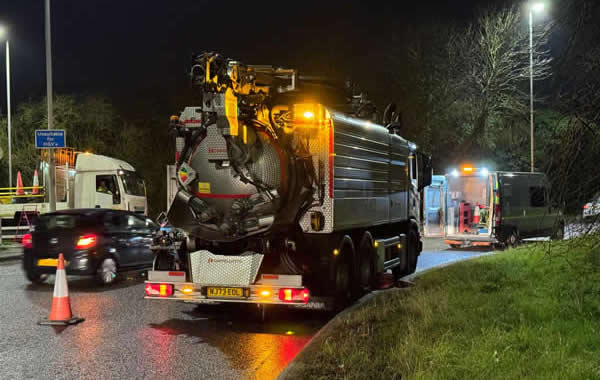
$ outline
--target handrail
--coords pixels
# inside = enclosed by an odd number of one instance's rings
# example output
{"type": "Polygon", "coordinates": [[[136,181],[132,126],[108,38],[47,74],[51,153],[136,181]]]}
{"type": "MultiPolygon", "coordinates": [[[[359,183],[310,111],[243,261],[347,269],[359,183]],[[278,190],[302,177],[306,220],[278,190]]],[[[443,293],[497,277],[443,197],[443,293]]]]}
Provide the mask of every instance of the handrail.
{"type": "Polygon", "coordinates": [[[0,199],[22,198],[43,197],[46,195],[42,194],[35,194],[17,195],[4,195],[0,194],[0,199]]]}
{"type": "Polygon", "coordinates": [[[21,189],[25,190],[26,189],[44,189],[44,186],[30,186],[28,187],[10,187],[0,188],[0,190],[14,190],[16,191],[21,189]]]}

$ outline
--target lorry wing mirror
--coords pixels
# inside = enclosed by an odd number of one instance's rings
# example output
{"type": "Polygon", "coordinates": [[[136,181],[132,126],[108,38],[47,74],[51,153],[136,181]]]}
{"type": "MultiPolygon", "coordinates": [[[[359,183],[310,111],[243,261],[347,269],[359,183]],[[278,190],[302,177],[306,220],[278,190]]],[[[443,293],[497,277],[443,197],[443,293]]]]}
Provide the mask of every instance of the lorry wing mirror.
{"type": "Polygon", "coordinates": [[[418,187],[419,191],[430,185],[431,186],[433,173],[432,172],[432,161],[431,156],[422,153],[418,153],[419,163],[419,185],[418,187]]]}

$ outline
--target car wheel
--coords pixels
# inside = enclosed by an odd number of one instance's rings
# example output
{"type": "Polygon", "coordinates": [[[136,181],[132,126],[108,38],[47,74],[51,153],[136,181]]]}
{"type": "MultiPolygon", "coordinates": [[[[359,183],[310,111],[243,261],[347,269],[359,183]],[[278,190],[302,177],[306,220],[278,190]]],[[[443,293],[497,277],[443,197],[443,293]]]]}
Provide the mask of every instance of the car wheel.
{"type": "Polygon", "coordinates": [[[117,265],[113,258],[107,258],[102,261],[97,271],[98,278],[101,283],[105,285],[111,284],[115,281],[117,274],[117,265]]]}
{"type": "Polygon", "coordinates": [[[26,275],[27,278],[30,282],[38,284],[42,284],[43,283],[47,280],[48,276],[47,274],[41,274],[29,272],[27,272],[26,275]]]}

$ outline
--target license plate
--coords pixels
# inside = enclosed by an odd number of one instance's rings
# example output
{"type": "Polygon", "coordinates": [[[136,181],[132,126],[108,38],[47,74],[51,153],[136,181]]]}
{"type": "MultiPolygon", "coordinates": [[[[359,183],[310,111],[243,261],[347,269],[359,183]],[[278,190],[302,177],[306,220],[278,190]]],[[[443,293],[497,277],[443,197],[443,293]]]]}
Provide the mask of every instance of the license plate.
{"type": "Polygon", "coordinates": [[[214,298],[242,298],[247,297],[246,293],[244,288],[224,287],[207,287],[207,297],[214,298]]]}
{"type": "Polygon", "coordinates": [[[55,267],[56,267],[58,263],[58,259],[39,259],[37,263],[39,267],[40,266],[55,267]]]}

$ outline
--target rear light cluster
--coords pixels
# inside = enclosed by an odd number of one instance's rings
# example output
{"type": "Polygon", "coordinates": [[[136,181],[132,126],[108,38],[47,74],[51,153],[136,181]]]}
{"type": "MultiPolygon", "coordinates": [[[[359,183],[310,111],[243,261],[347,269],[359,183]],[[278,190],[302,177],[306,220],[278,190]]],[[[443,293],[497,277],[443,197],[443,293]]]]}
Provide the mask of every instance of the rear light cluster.
{"type": "Polygon", "coordinates": [[[22,240],[21,242],[24,248],[32,248],[33,246],[32,238],[32,234],[28,233],[24,235],[23,234],[22,240]]]}
{"type": "Polygon", "coordinates": [[[145,288],[145,292],[146,296],[153,297],[168,297],[173,295],[173,284],[146,284],[145,288]]]}
{"type": "Polygon", "coordinates": [[[284,302],[289,303],[307,303],[309,298],[309,291],[307,288],[301,289],[287,288],[283,288],[279,290],[279,299],[284,302]]]}
{"type": "Polygon", "coordinates": [[[97,241],[97,239],[96,235],[92,234],[86,234],[88,235],[81,236],[78,240],[76,244],[76,249],[87,249],[95,246],[97,241]]]}
{"type": "Polygon", "coordinates": [[[500,203],[495,205],[494,216],[494,221],[496,226],[500,226],[501,225],[502,217],[502,211],[500,203]]]}

